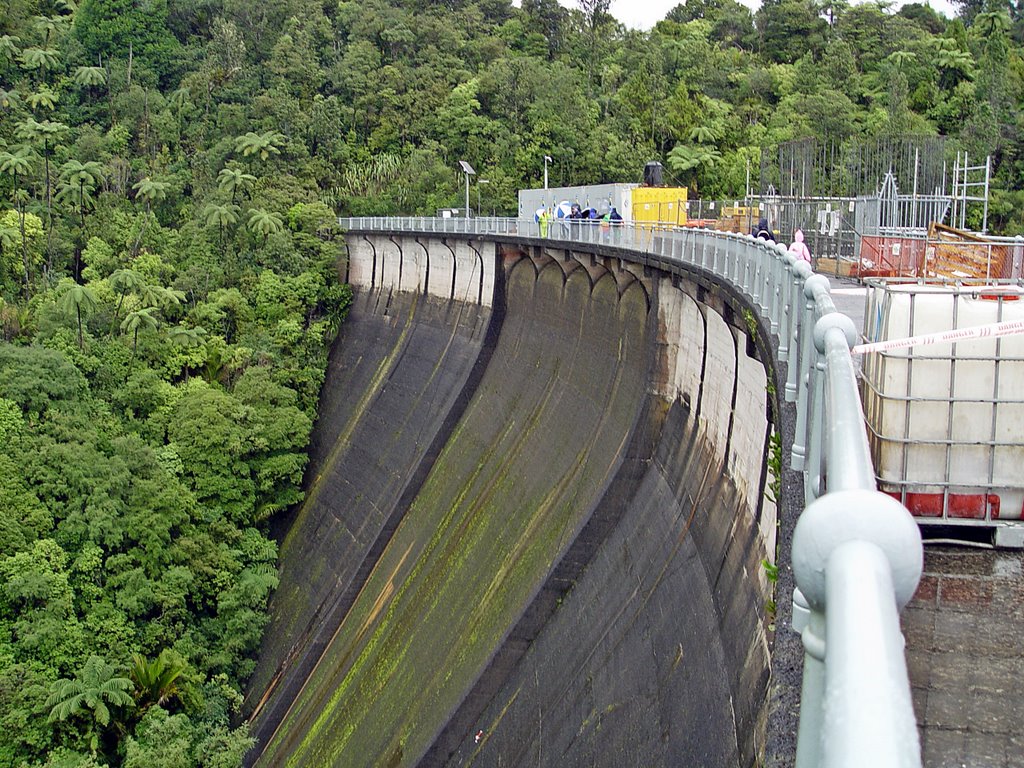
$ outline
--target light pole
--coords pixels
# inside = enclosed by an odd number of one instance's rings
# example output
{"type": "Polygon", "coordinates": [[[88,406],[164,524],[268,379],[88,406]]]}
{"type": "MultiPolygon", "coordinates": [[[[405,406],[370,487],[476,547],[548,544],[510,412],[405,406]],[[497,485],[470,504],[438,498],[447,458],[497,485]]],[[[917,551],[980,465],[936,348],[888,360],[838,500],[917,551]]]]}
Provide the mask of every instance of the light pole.
{"type": "Polygon", "coordinates": [[[544,189],[548,189],[548,165],[552,160],[551,156],[544,155],[544,189]]]}
{"type": "Polygon", "coordinates": [[[477,184],[478,210],[478,216],[481,211],[481,200],[480,185],[490,184],[490,180],[481,178],[479,178],[477,184]]]}
{"type": "Polygon", "coordinates": [[[462,170],[465,174],[465,218],[469,219],[469,175],[475,175],[475,171],[469,163],[463,160],[459,161],[462,170]]]}

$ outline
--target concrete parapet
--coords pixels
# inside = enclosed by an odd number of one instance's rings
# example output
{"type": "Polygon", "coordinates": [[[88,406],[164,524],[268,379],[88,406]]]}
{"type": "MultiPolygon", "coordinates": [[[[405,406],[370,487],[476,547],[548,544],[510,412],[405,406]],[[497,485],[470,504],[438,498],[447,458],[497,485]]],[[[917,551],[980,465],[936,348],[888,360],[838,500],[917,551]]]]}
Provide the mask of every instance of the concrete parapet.
{"type": "Polygon", "coordinates": [[[489,307],[492,303],[495,283],[495,243],[491,241],[474,242],[462,239],[401,234],[391,235],[367,234],[348,237],[348,280],[354,287],[398,292],[426,294],[445,301],[455,300],[489,307]]]}

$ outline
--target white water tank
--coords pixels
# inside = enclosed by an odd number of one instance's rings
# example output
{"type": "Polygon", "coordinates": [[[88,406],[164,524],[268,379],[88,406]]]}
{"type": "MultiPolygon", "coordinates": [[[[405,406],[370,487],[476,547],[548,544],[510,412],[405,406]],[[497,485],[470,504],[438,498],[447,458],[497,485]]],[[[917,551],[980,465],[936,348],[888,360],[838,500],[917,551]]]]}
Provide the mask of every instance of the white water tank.
{"type": "MultiPolygon", "coordinates": [[[[1024,335],[966,340],[869,353],[862,362],[864,407],[880,489],[898,496],[917,517],[938,517],[957,522],[1024,518],[1024,335]]],[[[1024,294],[1019,287],[934,285],[880,280],[869,282],[864,334],[868,342],[891,340],[1007,321],[1024,320],[1024,294]]]]}

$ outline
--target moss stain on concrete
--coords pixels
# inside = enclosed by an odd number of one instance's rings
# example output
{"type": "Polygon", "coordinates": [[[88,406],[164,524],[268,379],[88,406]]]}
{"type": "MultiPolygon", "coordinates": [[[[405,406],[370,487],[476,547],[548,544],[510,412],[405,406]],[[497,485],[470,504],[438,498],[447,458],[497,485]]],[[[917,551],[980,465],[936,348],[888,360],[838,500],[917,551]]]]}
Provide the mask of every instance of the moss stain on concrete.
{"type": "MultiPolygon", "coordinates": [[[[348,447],[352,434],[359,422],[360,418],[366,411],[367,405],[378,395],[383,384],[394,367],[395,363],[404,351],[415,319],[418,296],[414,295],[410,310],[406,315],[401,334],[396,343],[378,365],[368,387],[362,392],[352,417],[338,436],[320,471],[321,475],[330,468],[342,451],[348,447]]],[[[299,510],[296,522],[315,504],[323,486],[317,482],[310,490],[299,510]]],[[[282,549],[292,545],[292,535],[301,528],[294,523],[281,545],[282,549]]]]}
{"type": "Polygon", "coordinates": [[[305,505],[291,520],[289,545],[281,549],[285,577],[271,604],[272,621],[244,703],[261,743],[267,743],[318,660],[323,643],[327,643],[366,577],[358,574],[372,565],[370,550],[394,515],[407,482],[418,488],[422,480],[413,478],[432,440],[452,408],[480,353],[491,311],[464,304],[454,313],[448,304],[410,294],[396,297],[386,318],[376,310],[373,293],[359,298],[350,324],[333,351],[328,389],[324,392],[317,429],[321,449],[315,463],[316,477],[305,505]]]}
{"type": "Polygon", "coordinates": [[[513,270],[509,278],[510,309],[492,368],[486,374],[477,395],[314,672],[260,761],[264,765],[310,765],[350,763],[350,756],[378,755],[382,765],[398,756],[396,765],[414,764],[466,692],[571,539],[619,459],[637,401],[645,326],[643,313],[620,305],[602,281],[592,294],[583,281],[569,279],[564,297],[550,270],[524,280],[526,270],[513,270]],[[564,317],[576,318],[571,329],[558,328],[561,350],[544,343],[564,317]],[[595,336],[606,345],[595,350],[595,336]]]}

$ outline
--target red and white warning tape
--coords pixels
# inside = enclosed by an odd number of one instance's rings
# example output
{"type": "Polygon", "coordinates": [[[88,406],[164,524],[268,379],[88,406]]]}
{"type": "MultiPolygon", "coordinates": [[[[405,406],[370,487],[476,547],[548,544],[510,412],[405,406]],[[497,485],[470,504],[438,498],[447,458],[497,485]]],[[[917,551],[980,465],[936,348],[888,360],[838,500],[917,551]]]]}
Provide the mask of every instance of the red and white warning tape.
{"type": "Polygon", "coordinates": [[[851,350],[851,354],[864,354],[872,352],[886,351],[924,345],[962,341],[966,340],[1024,334],[1024,320],[996,323],[917,336],[858,345],[854,346],[851,350]]]}

